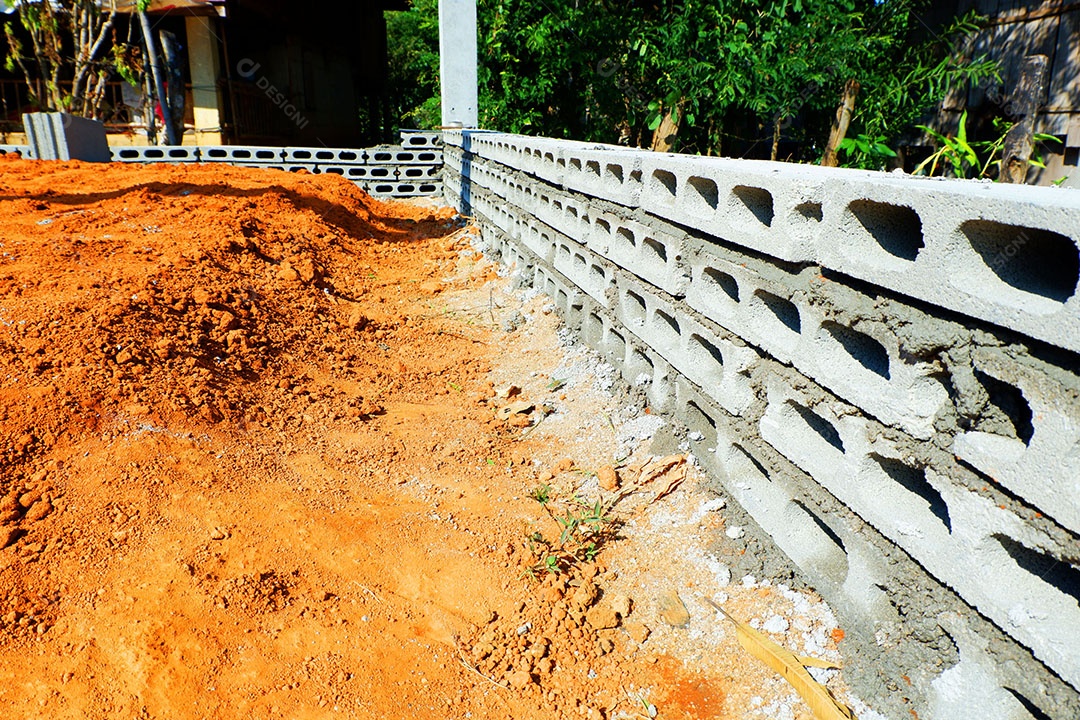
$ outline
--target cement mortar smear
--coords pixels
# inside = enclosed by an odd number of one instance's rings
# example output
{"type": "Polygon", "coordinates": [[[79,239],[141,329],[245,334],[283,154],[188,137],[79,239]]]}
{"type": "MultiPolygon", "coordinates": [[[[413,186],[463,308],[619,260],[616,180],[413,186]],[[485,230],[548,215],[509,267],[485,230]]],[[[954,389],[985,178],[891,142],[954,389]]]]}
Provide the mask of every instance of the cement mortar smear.
{"type": "Polygon", "coordinates": [[[481,225],[488,251],[517,267],[534,289],[547,293],[566,322],[611,362],[651,408],[684,424],[690,449],[715,480],[751,517],[748,528],[777,550],[767,572],[796,574],[827,598],[846,629],[847,680],[874,708],[890,717],[1021,718],[1080,717],[1080,356],[1080,194],[1070,190],[990,185],[781,164],[656,154],[623,148],[476,131],[445,132],[445,198],[481,225]]]}

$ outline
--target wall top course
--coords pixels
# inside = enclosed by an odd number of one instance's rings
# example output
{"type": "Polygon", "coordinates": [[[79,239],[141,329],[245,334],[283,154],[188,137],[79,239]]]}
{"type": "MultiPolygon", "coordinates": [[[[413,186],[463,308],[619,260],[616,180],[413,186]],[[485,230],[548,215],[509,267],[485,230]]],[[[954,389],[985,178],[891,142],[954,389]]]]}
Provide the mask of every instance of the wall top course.
{"type": "Polygon", "coordinates": [[[706,156],[695,156],[676,153],[656,153],[643,149],[606,144],[517,135],[487,130],[447,130],[444,137],[446,146],[463,148],[467,138],[470,143],[502,144],[516,152],[524,152],[526,148],[558,149],[560,158],[568,159],[576,152],[594,153],[600,151],[643,159],[651,168],[663,165],[688,170],[705,168],[734,171],[741,174],[766,175],[780,174],[786,178],[824,182],[832,178],[848,182],[870,182],[876,185],[920,192],[940,192],[950,196],[980,197],[1006,201],[1010,204],[1025,203],[1036,205],[1049,204],[1071,210],[1080,210],[1080,193],[1071,188],[1003,184],[985,180],[959,181],[951,178],[916,176],[894,171],[890,173],[846,168],[823,167],[814,165],[761,160],[706,156]]]}
{"type": "Polygon", "coordinates": [[[652,153],[644,150],[489,132],[461,131],[447,134],[447,147],[457,148],[591,198],[601,198],[789,262],[815,264],[1023,334],[1080,353],[1080,192],[1065,189],[922,177],[774,162],[652,153]]]}

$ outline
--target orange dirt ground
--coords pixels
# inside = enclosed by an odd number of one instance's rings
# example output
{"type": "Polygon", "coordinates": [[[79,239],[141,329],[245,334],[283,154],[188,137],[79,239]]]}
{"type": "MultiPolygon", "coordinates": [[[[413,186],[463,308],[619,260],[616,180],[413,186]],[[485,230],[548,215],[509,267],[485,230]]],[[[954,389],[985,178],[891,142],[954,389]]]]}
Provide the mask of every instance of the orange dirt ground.
{"type": "Polygon", "coordinates": [[[626,687],[660,686],[661,718],[723,718],[723,690],[685,672],[678,660],[630,653],[626,631],[590,612],[601,593],[604,555],[559,576],[525,572],[536,560],[523,541],[522,519],[543,516],[526,493],[537,484],[529,442],[517,442],[521,423],[497,418],[489,365],[502,347],[491,329],[450,319],[431,300],[439,294],[481,287],[495,276],[487,265],[445,284],[467,239],[452,211],[377,202],[340,178],[226,167],[51,164],[7,158],[0,160],[0,706],[5,717],[92,718],[575,718],[649,715],[649,706],[630,707],[626,687]]]}

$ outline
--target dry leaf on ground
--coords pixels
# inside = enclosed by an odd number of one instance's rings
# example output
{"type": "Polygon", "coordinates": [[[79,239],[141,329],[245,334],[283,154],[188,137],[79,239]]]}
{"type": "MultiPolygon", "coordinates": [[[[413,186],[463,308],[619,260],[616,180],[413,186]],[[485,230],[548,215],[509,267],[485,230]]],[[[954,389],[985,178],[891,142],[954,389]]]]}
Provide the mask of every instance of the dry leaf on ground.
{"type": "MultiPolygon", "coordinates": [[[[721,613],[735,625],[739,642],[746,650],[784,677],[802,697],[818,720],[854,720],[854,716],[848,708],[836,700],[825,686],[817,682],[806,670],[804,660],[744,623],[740,622],[707,597],[706,601],[721,613]]],[[[821,666],[815,661],[812,665],[821,666]]]]}

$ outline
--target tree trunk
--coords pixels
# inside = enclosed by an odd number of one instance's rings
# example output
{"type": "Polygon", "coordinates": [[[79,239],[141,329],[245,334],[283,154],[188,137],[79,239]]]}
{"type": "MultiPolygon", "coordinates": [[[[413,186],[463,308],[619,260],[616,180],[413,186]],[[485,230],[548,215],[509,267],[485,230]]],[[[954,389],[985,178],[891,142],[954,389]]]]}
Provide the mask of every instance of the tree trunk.
{"type": "Polygon", "coordinates": [[[778,118],[774,123],[772,144],[771,148],[770,159],[772,161],[776,161],[778,156],[778,147],[781,136],[782,121],[778,118]]]}
{"type": "Polygon", "coordinates": [[[167,31],[160,31],[159,36],[165,61],[168,80],[167,94],[168,108],[173,126],[182,132],[184,116],[185,88],[183,82],[182,58],[179,44],[174,33],[167,31]]]}
{"type": "Polygon", "coordinates": [[[105,17],[97,2],[78,2],[74,13],[75,25],[72,29],[75,43],[74,52],[74,77],[72,91],[71,112],[89,118],[100,119],[104,95],[99,72],[94,71],[98,55],[105,45],[114,23],[116,14],[115,9],[105,17]]]}
{"type": "Polygon", "coordinates": [[[1033,138],[1035,121],[1045,88],[1048,65],[1048,57],[1044,55],[1032,55],[1026,57],[1021,67],[1020,79],[1014,91],[1011,104],[1014,114],[1020,116],[1020,120],[1009,130],[1005,139],[999,181],[1017,184],[1025,184],[1030,165],[1030,160],[1034,145],[1033,138]]]}
{"type": "MultiPolygon", "coordinates": [[[[139,11],[139,16],[144,42],[151,67],[151,72],[155,88],[155,94],[162,108],[163,122],[166,134],[166,144],[171,145],[178,145],[177,134],[171,119],[171,114],[168,109],[168,104],[163,71],[156,47],[148,17],[145,11],[139,11]]],[[[153,115],[153,104],[151,108],[153,115]]]]}
{"type": "Polygon", "coordinates": [[[843,89],[842,101],[837,110],[836,117],[832,125],[830,134],[821,163],[822,166],[834,167],[838,165],[838,147],[844,139],[849,126],[857,95],[860,89],[860,83],[852,78],[846,82],[843,89]]]}
{"type": "Polygon", "coordinates": [[[681,102],[677,105],[666,110],[663,116],[660,124],[654,132],[651,146],[651,150],[657,152],[671,152],[679,129],[679,124],[674,118],[677,108],[681,106],[681,102]]]}

